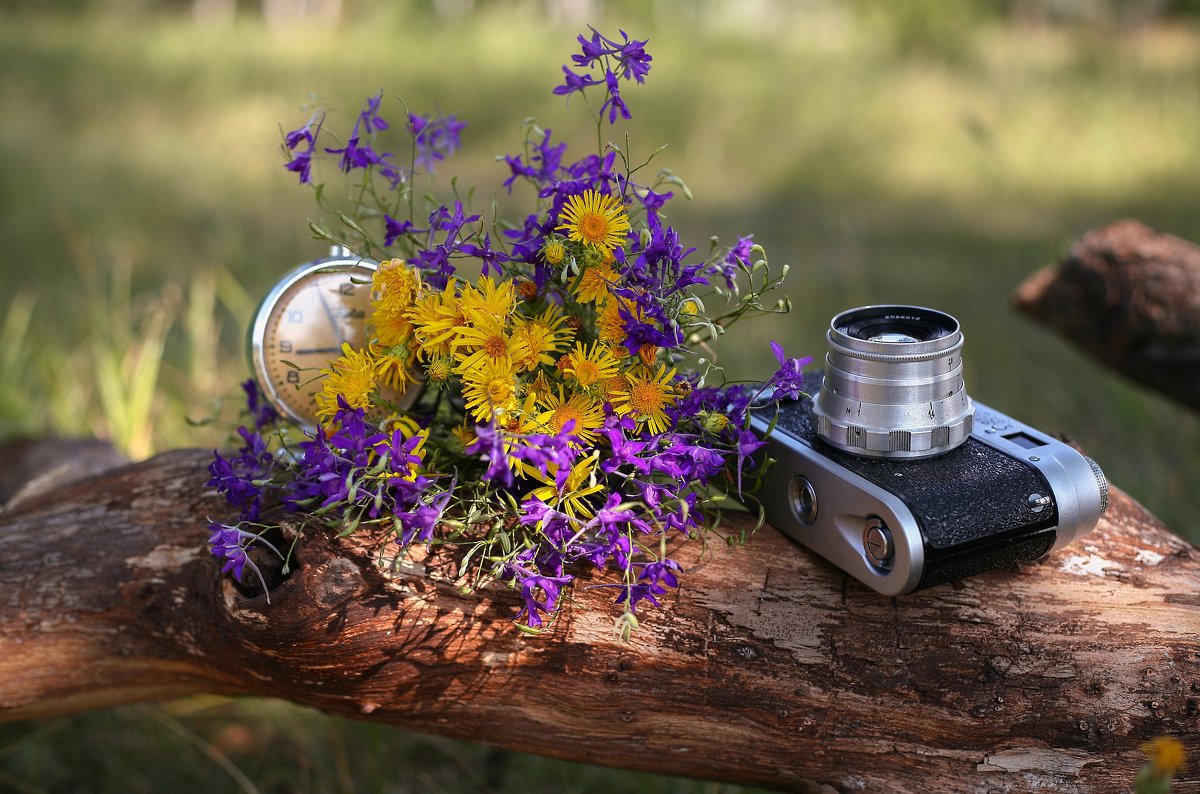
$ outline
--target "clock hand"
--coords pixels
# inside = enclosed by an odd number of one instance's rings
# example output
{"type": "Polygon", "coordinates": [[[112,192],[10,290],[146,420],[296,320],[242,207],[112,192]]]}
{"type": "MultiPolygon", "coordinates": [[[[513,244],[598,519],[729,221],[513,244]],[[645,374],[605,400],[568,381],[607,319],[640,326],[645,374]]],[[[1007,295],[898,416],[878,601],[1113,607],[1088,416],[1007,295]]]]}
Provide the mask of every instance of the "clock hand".
{"type": "Polygon", "coordinates": [[[318,290],[318,297],[327,316],[337,335],[339,341],[339,345],[348,341],[341,325],[337,320],[324,294],[324,290],[318,290]]]}
{"type": "Polygon", "coordinates": [[[341,349],[340,347],[324,347],[322,348],[315,348],[301,349],[296,351],[296,354],[300,355],[313,354],[339,353],[341,349]]]}

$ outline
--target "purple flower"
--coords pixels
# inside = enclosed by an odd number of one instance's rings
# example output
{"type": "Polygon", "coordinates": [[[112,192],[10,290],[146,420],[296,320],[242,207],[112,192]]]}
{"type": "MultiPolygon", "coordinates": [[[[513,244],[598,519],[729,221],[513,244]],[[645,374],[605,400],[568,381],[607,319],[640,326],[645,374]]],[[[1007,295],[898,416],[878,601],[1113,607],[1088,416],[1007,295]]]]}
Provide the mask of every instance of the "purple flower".
{"type": "Polygon", "coordinates": [[[765,446],[766,442],[762,441],[750,430],[743,428],[735,428],[730,431],[735,445],[735,451],[737,456],[736,471],[736,483],[738,491],[742,492],[742,475],[744,469],[753,467],[753,461],[751,457],[757,450],[765,446]]]}
{"type": "Polygon", "coordinates": [[[602,471],[607,474],[611,474],[624,466],[630,466],[642,474],[649,474],[650,462],[640,456],[653,442],[642,440],[631,440],[626,438],[625,431],[633,429],[632,421],[626,419],[627,425],[616,424],[611,426],[606,426],[603,431],[609,441],[610,453],[599,464],[602,471]]]}
{"type": "Polygon", "coordinates": [[[582,159],[566,167],[566,171],[577,180],[582,180],[582,186],[575,192],[580,193],[589,187],[598,188],[604,185],[610,185],[617,181],[617,176],[614,172],[614,167],[616,155],[615,151],[610,151],[603,157],[593,154],[588,155],[582,159]]]}
{"type": "Polygon", "coordinates": [[[636,613],[637,604],[644,600],[656,606],[660,605],[655,596],[665,595],[667,587],[678,587],[678,579],[674,573],[682,571],[678,563],[668,558],[654,562],[641,564],[643,567],[636,583],[620,586],[621,591],[616,600],[617,604],[625,603],[630,611],[636,613]]]}
{"type": "Polygon", "coordinates": [[[477,258],[482,262],[481,275],[486,276],[493,270],[496,276],[501,276],[503,271],[500,265],[510,260],[509,256],[503,252],[491,248],[490,235],[485,234],[481,246],[470,244],[463,244],[458,248],[461,252],[477,258]]]}
{"type": "MultiPolygon", "coordinates": [[[[744,386],[735,384],[727,387],[697,387],[678,401],[677,405],[667,408],[668,415],[676,425],[684,418],[695,418],[701,411],[718,412],[729,418],[731,424],[740,425],[744,423],[746,411],[754,394],[744,386]]],[[[695,386],[695,376],[690,380],[695,386]]]]}
{"type": "Polygon", "coordinates": [[[214,522],[208,525],[212,533],[208,541],[212,555],[225,560],[221,573],[232,572],[235,579],[240,582],[244,568],[249,567],[257,577],[269,601],[269,591],[261,571],[257,565],[248,555],[248,548],[255,543],[259,543],[267,547],[283,560],[283,556],[275,546],[260,536],[243,530],[238,527],[214,522]]]}
{"type": "Polygon", "coordinates": [[[255,431],[240,426],[237,431],[245,443],[235,455],[227,457],[214,450],[214,459],[209,468],[210,478],[206,485],[225,495],[227,503],[240,509],[242,520],[257,521],[266,498],[274,459],[268,450],[265,439],[255,431]]]}
{"type": "Polygon", "coordinates": [[[628,80],[631,76],[637,83],[644,83],[644,80],[650,69],[650,62],[654,59],[643,49],[648,40],[631,40],[622,29],[620,33],[624,41],[618,48],[618,59],[622,68],[622,78],[628,80]]]}
{"type": "Polygon", "coordinates": [[[542,532],[548,535],[553,533],[555,527],[565,527],[570,525],[570,517],[565,513],[549,505],[539,498],[533,497],[522,502],[519,522],[525,525],[540,524],[542,532]]]}
{"type": "Polygon", "coordinates": [[[340,170],[347,173],[356,169],[367,169],[378,166],[382,174],[391,181],[394,188],[403,179],[403,175],[387,161],[391,153],[377,153],[370,144],[361,141],[361,128],[365,126],[367,135],[389,128],[387,122],[378,116],[378,111],[382,98],[382,91],[375,96],[368,98],[356,121],[345,146],[341,148],[325,148],[326,153],[341,154],[340,170]]]}
{"type": "Polygon", "coordinates": [[[496,482],[510,488],[513,483],[513,476],[508,461],[503,433],[494,419],[490,424],[476,426],[476,440],[465,449],[466,455],[474,455],[487,462],[488,466],[481,479],[486,482],[496,482]]]}
{"type": "Polygon", "coordinates": [[[518,156],[505,156],[505,162],[510,166],[511,176],[502,184],[511,193],[512,185],[518,177],[528,178],[539,186],[553,181],[561,167],[561,162],[567,147],[565,141],[555,146],[550,146],[551,130],[547,129],[543,134],[543,139],[529,156],[527,161],[518,156]]]}
{"type": "Polygon", "coordinates": [[[307,184],[311,183],[311,174],[312,146],[306,150],[299,153],[285,165],[285,169],[299,174],[299,180],[301,184],[307,184]]]}
{"type": "MultiPolygon", "coordinates": [[[[633,80],[641,84],[649,70],[652,57],[645,52],[646,40],[631,40],[624,31],[620,31],[621,41],[616,41],[601,35],[594,27],[590,38],[579,34],[580,53],[571,56],[575,67],[589,69],[604,69],[603,83],[606,87],[608,95],[600,110],[601,117],[607,108],[609,124],[615,123],[618,115],[625,119],[630,119],[630,111],[620,95],[618,79],[633,80]]],[[[590,75],[577,73],[567,66],[562,66],[565,77],[564,83],[552,89],[556,95],[569,95],[600,84],[600,80],[590,75]]]]}
{"type": "Polygon", "coordinates": [[[311,441],[302,443],[303,457],[296,465],[297,470],[284,497],[284,505],[292,511],[309,510],[340,505],[344,520],[364,514],[374,519],[386,512],[395,513],[416,506],[431,483],[425,476],[412,476],[412,469],[422,461],[415,451],[420,442],[420,436],[407,437],[398,429],[389,434],[382,433],[366,419],[364,408],[352,409],[339,397],[339,409],[332,420],[337,429],[329,436],[324,426],[320,426],[311,441]],[[386,465],[386,472],[379,471],[381,465],[386,465]]]}
{"type": "Polygon", "coordinates": [[[573,420],[568,421],[557,434],[506,434],[494,420],[490,423],[476,426],[476,441],[466,448],[467,455],[476,455],[489,464],[481,479],[485,481],[496,481],[510,488],[514,482],[509,459],[524,462],[548,477],[551,467],[555,468],[557,485],[561,488],[573,465],[577,454],[571,442],[575,441],[573,420]]]}
{"type": "Polygon", "coordinates": [[[572,55],[572,61],[579,67],[590,67],[606,55],[615,52],[608,45],[612,44],[600,34],[595,28],[591,28],[593,34],[590,40],[581,35],[577,35],[577,40],[581,46],[581,54],[572,55]]]}
{"type": "Polygon", "coordinates": [[[434,171],[434,164],[453,154],[461,147],[461,133],[467,124],[457,119],[455,115],[438,118],[409,113],[409,128],[414,137],[417,151],[415,163],[430,172],[434,171]]]}
{"type": "Polygon", "coordinates": [[[673,192],[668,192],[661,194],[657,193],[650,189],[646,189],[640,200],[648,212],[657,215],[658,210],[669,200],[673,197],[673,192]]]}
{"type": "Polygon", "coordinates": [[[247,403],[247,411],[254,421],[254,430],[260,430],[266,426],[273,424],[279,420],[279,415],[271,405],[262,398],[255,380],[251,378],[242,383],[242,388],[246,395],[247,403]]]}
{"type": "Polygon", "coordinates": [[[597,85],[600,82],[588,75],[583,75],[577,74],[564,65],[562,69],[565,75],[565,79],[564,84],[554,88],[552,92],[557,95],[568,95],[576,92],[580,92],[593,85],[597,85]]]}
{"type": "Polygon", "coordinates": [[[608,107],[608,120],[610,124],[614,124],[618,115],[627,120],[632,119],[628,107],[621,97],[616,75],[610,70],[605,71],[605,80],[608,91],[608,97],[600,109],[601,116],[608,107]]]}
{"type": "Polygon", "coordinates": [[[381,90],[378,94],[367,99],[364,108],[360,113],[359,122],[365,124],[369,130],[378,131],[383,131],[389,128],[389,124],[383,119],[378,116],[378,112],[382,99],[383,92],[381,90]]]}
{"type": "Polygon", "coordinates": [[[752,235],[739,238],[738,242],[730,248],[724,258],[720,261],[710,264],[705,272],[723,277],[729,290],[737,294],[737,288],[736,277],[740,268],[747,265],[751,257],[751,249],[754,245],[752,235]]]}
{"type": "Polygon", "coordinates": [[[663,289],[663,297],[695,285],[707,285],[708,281],[700,273],[703,266],[699,264],[685,265],[682,261],[696,251],[695,247],[684,249],[677,231],[672,227],[668,226],[652,231],[648,242],[644,249],[637,251],[638,257],[628,271],[628,275],[640,285],[648,289],[663,289]]]}
{"type": "Polygon", "coordinates": [[[581,35],[576,38],[581,46],[581,53],[572,56],[573,62],[579,67],[592,67],[608,56],[616,59],[622,71],[621,77],[627,80],[631,77],[641,84],[650,68],[651,56],[646,53],[644,47],[648,40],[631,40],[623,30],[619,31],[623,41],[617,42],[601,35],[595,28],[591,28],[593,36],[589,39],[581,35]]]}
{"type": "Polygon", "coordinates": [[[464,225],[480,220],[480,214],[466,215],[464,207],[461,201],[455,201],[453,214],[446,206],[441,206],[431,214],[429,219],[430,231],[437,229],[446,233],[446,239],[448,243],[457,244],[457,239],[464,225]]]}
{"type": "Polygon", "coordinates": [[[408,234],[418,234],[425,230],[416,229],[411,220],[398,221],[386,213],[384,214],[385,234],[384,247],[391,247],[397,239],[408,234]]]}
{"type": "Polygon", "coordinates": [[[289,151],[293,151],[303,143],[307,143],[307,148],[297,153],[285,166],[286,170],[299,174],[300,184],[307,184],[311,183],[311,171],[312,157],[315,147],[316,141],[325,117],[321,112],[312,118],[305,125],[286,134],[285,139],[285,145],[289,151]]]}
{"type": "Polygon", "coordinates": [[[400,522],[401,534],[395,542],[405,547],[415,540],[422,542],[429,541],[453,494],[454,486],[453,481],[449,488],[442,493],[408,511],[397,511],[394,517],[400,522]]]}
{"type": "Polygon", "coordinates": [[[804,376],[803,369],[812,362],[812,357],[796,358],[786,358],[782,346],[772,339],[770,346],[779,364],[779,368],[765,385],[772,388],[776,399],[785,398],[795,400],[800,398],[804,392],[804,376]]]}
{"type": "Polygon", "coordinates": [[[509,564],[501,578],[517,582],[521,590],[521,595],[525,605],[516,617],[525,616],[527,625],[535,628],[543,626],[542,614],[552,614],[557,608],[562,586],[570,583],[573,579],[571,575],[547,576],[520,566],[509,564]],[[536,590],[541,590],[542,598],[537,598],[536,590]]]}

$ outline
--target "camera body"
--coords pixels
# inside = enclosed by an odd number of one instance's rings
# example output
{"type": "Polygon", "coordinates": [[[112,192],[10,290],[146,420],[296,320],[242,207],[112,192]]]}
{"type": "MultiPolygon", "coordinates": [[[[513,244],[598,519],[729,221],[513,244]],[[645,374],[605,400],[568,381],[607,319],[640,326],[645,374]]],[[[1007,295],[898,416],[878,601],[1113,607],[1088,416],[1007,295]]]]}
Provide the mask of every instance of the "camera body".
{"type": "Polygon", "coordinates": [[[1069,445],[967,397],[961,377],[961,332],[951,316],[917,307],[864,307],[834,317],[825,371],[805,373],[804,393],[817,396],[784,402],[777,415],[755,414],[751,426],[761,434],[770,431],[765,454],[776,461],[766,472],[760,496],[770,523],[883,595],[897,595],[1040,558],[1093,529],[1107,506],[1107,484],[1098,466],[1069,445]],[[865,339],[842,338],[846,315],[882,315],[885,332],[868,328],[865,339]],[[949,334],[906,328],[907,333],[891,334],[894,328],[917,316],[933,316],[949,334]]]}

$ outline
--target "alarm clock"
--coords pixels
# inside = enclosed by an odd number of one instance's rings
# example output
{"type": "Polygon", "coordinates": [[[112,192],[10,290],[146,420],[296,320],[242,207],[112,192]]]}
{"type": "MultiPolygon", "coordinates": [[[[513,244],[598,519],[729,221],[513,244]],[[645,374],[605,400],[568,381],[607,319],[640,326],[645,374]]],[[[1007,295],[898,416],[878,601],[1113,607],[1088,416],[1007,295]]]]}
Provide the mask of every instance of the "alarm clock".
{"type": "Polygon", "coordinates": [[[323,386],[320,371],[342,352],[343,343],[361,349],[368,343],[366,322],[371,310],[372,281],[378,262],[355,255],[342,246],[333,246],[330,256],[302,264],[279,280],[267,294],[259,306],[249,330],[247,350],[252,372],[262,394],[283,417],[309,430],[316,427],[316,396],[323,386]]]}

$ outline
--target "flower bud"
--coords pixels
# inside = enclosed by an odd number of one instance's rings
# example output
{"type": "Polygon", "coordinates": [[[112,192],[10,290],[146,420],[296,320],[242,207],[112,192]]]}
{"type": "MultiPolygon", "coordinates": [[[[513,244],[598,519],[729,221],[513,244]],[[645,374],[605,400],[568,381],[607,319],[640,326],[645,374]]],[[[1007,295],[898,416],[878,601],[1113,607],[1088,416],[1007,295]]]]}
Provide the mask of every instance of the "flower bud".
{"type": "Polygon", "coordinates": [[[705,432],[712,434],[716,434],[722,431],[729,425],[730,421],[728,417],[720,412],[710,411],[702,411],[697,414],[697,418],[705,432]]]}

